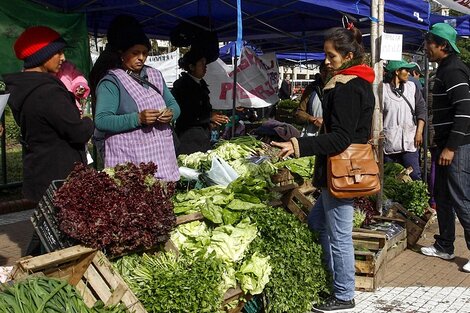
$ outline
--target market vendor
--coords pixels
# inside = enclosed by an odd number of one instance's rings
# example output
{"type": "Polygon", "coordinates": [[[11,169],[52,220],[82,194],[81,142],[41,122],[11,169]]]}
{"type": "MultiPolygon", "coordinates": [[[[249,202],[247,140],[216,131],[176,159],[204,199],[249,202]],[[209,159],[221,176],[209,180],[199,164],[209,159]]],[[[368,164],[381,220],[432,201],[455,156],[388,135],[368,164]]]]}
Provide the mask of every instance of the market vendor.
{"type": "Polygon", "coordinates": [[[203,78],[206,73],[206,58],[202,50],[196,49],[192,49],[185,54],[179,61],[179,66],[187,72],[182,73],[181,77],[174,82],[172,92],[181,109],[181,114],[177,120],[175,129],[179,140],[178,154],[189,154],[200,151],[205,152],[211,148],[211,123],[216,127],[228,122],[229,118],[225,115],[213,111],[210,102],[208,85],[203,78]]]}
{"type": "MultiPolygon", "coordinates": [[[[178,104],[167,87],[161,72],[144,64],[151,48],[150,41],[141,27],[130,23],[125,33],[117,43],[117,50],[121,63],[108,69],[107,74],[100,81],[96,89],[96,109],[95,120],[96,128],[105,134],[104,145],[104,167],[113,167],[119,164],[130,162],[136,164],[154,162],[158,167],[155,177],[167,181],[179,181],[179,175],[172,131],[170,123],[178,117],[180,112],[178,104]]],[[[113,64],[105,62],[102,64],[113,64]]]]}

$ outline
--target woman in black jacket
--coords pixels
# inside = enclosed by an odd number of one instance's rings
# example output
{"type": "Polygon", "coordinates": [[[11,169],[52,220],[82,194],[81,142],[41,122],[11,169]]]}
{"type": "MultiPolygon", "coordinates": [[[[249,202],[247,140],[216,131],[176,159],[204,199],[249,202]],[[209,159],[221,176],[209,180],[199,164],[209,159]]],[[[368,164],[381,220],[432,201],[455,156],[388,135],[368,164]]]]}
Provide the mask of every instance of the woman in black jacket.
{"type": "Polygon", "coordinates": [[[42,26],[37,26],[26,29],[15,42],[14,49],[17,57],[24,61],[24,72],[3,75],[11,94],[9,101],[16,123],[20,126],[22,143],[24,148],[23,161],[23,193],[25,198],[35,202],[39,202],[52,180],[65,179],[71,171],[76,162],[86,163],[85,145],[93,133],[93,121],[87,117],[81,118],[80,113],[75,104],[74,96],[55,75],[59,70],[65,58],[63,51],[66,44],[59,34],[51,28],[42,26]]]}
{"type": "Polygon", "coordinates": [[[174,82],[172,92],[182,112],[176,122],[175,130],[179,140],[179,145],[177,154],[189,154],[200,151],[205,152],[210,149],[211,129],[211,124],[220,125],[228,122],[228,117],[224,115],[213,112],[210,102],[208,85],[203,78],[206,73],[206,59],[201,51],[195,50],[189,50],[179,61],[179,66],[187,72],[182,74],[181,77],[174,82]]]}
{"type": "Polygon", "coordinates": [[[374,98],[371,85],[375,76],[371,68],[363,64],[364,54],[361,32],[352,26],[347,29],[335,28],[329,31],[325,38],[324,49],[326,56],[326,63],[329,73],[329,78],[324,88],[323,126],[319,136],[313,137],[292,138],[290,142],[271,142],[275,146],[281,148],[281,156],[285,157],[293,154],[297,157],[303,156],[316,155],[314,181],[314,185],[321,189],[321,194],[308,217],[309,228],[319,233],[321,242],[324,252],[324,258],[333,276],[333,295],[322,304],[317,304],[312,308],[316,312],[342,311],[354,308],[355,271],[354,251],[352,239],[353,217],[353,199],[337,199],[328,192],[326,177],[327,155],[343,152],[351,143],[364,143],[368,141],[372,123],[372,118],[374,107],[374,98]]]}

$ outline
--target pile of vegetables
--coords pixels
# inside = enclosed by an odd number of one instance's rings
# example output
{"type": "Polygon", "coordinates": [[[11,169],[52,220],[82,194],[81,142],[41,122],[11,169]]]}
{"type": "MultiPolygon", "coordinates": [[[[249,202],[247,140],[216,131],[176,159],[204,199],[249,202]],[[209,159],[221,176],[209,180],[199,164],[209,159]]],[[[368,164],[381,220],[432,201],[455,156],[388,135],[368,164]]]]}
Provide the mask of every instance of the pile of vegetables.
{"type": "Polygon", "coordinates": [[[283,110],[286,111],[293,113],[294,112],[298,109],[299,105],[299,103],[300,102],[289,99],[283,99],[285,100],[281,100],[277,105],[277,109],[283,110]]]}
{"type": "Polygon", "coordinates": [[[243,212],[242,217],[248,217],[256,224],[259,234],[249,246],[248,255],[257,253],[268,256],[272,269],[269,281],[265,287],[264,292],[268,300],[267,312],[277,313],[294,312],[309,312],[313,302],[318,302],[324,293],[329,293],[330,277],[321,259],[322,250],[315,235],[308,229],[306,224],[301,223],[294,215],[287,212],[282,208],[265,207],[261,209],[243,212]]]}
{"type": "Polygon", "coordinates": [[[429,206],[429,195],[426,184],[422,181],[407,181],[405,182],[400,179],[398,175],[404,170],[403,166],[397,163],[384,163],[384,185],[383,190],[386,197],[402,204],[406,209],[419,217],[423,216],[427,207],[429,206]]]}
{"type": "MultiPolygon", "coordinates": [[[[214,149],[206,153],[198,152],[188,155],[183,154],[178,156],[178,162],[179,166],[187,167],[205,172],[210,169],[213,156],[218,156],[230,164],[233,161],[238,161],[243,160],[251,156],[262,153],[262,147],[265,146],[262,142],[251,136],[240,136],[242,137],[237,137],[230,140],[222,140],[218,142],[214,149]]],[[[238,169],[234,166],[235,170],[238,169]]]]}
{"type": "Polygon", "coordinates": [[[207,255],[177,256],[171,252],[154,255],[143,254],[143,256],[133,255],[122,257],[115,266],[149,313],[188,313],[199,312],[218,313],[222,308],[223,295],[225,291],[220,288],[224,271],[223,261],[215,256],[215,253],[207,255]]]}
{"type": "Polygon", "coordinates": [[[251,164],[249,173],[236,179],[226,187],[218,186],[212,186],[197,190],[194,189],[187,192],[175,194],[174,200],[174,210],[177,215],[199,212],[210,221],[216,224],[232,224],[240,219],[240,212],[245,210],[250,211],[259,208],[265,207],[268,200],[276,196],[267,189],[273,185],[270,180],[270,176],[274,170],[268,163],[264,162],[258,165],[256,164],[251,164]]]}
{"type": "Polygon", "coordinates": [[[65,281],[44,277],[35,276],[18,282],[8,287],[0,293],[0,312],[5,313],[37,313],[35,312],[47,313],[124,313],[129,311],[121,304],[110,307],[104,307],[103,301],[98,301],[93,308],[88,308],[79,294],[76,289],[65,281]]]}
{"type": "Polygon", "coordinates": [[[158,167],[153,163],[136,165],[129,163],[99,172],[80,163],[76,166],[63,185],[57,192],[54,199],[54,203],[58,210],[59,229],[69,236],[91,247],[105,250],[108,255],[116,255],[142,248],[149,248],[168,240],[170,231],[174,228],[176,220],[171,199],[175,188],[174,183],[166,183],[153,178],[158,167]]]}
{"type": "Polygon", "coordinates": [[[355,210],[354,215],[354,219],[353,221],[354,227],[358,227],[365,226],[369,225],[372,221],[373,216],[381,215],[376,209],[374,204],[369,198],[365,197],[359,197],[354,199],[353,205],[355,210]],[[361,219],[363,221],[360,223],[361,219]]]}
{"type": "Polygon", "coordinates": [[[261,293],[268,280],[271,269],[268,263],[269,258],[256,254],[246,256],[246,249],[257,235],[257,228],[248,218],[234,226],[230,225],[221,226],[211,229],[206,223],[197,221],[181,225],[173,233],[172,240],[178,248],[179,255],[169,252],[156,255],[139,255],[126,256],[116,262],[115,266],[145,307],[149,313],[166,312],[219,312],[223,306],[223,295],[230,288],[235,288],[238,283],[246,293],[255,294],[261,293]]]}

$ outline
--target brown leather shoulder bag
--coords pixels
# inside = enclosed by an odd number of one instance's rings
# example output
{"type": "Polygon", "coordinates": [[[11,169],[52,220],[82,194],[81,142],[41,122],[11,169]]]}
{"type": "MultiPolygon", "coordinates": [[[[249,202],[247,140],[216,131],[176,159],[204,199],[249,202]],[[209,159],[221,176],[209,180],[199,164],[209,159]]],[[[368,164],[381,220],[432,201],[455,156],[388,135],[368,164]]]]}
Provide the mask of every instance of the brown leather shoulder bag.
{"type": "Polygon", "coordinates": [[[327,165],[327,176],[328,188],[331,194],[337,198],[350,198],[373,195],[379,192],[381,187],[379,172],[379,168],[374,153],[372,145],[368,143],[366,144],[351,144],[347,149],[340,153],[328,156],[327,165]]]}

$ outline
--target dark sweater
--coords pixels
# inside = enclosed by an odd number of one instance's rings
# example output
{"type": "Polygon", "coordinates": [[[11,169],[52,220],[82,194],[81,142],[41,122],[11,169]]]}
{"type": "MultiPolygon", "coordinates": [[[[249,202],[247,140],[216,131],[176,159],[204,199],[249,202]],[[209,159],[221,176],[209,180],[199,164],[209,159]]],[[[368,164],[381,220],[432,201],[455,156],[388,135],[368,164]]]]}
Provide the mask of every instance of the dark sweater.
{"type": "Polygon", "coordinates": [[[25,198],[36,202],[40,200],[52,180],[65,179],[73,168],[75,162],[82,162],[86,164],[85,147],[93,132],[93,121],[89,118],[81,119],[73,96],[66,88],[61,81],[51,74],[36,72],[23,72],[4,75],[5,81],[11,93],[9,104],[11,108],[16,122],[21,127],[22,141],[24,147],[23,164],[23,193],[25,198]]]}
{"type": "Polygon", "coordinates": [[[463,145],[470,144],[470,93],[469,84],[470,72],[467,66],[461,61],[457,55],[451,54],[441,61],[437,70],[432,92],[433,96],[432,112],[433,112],[434,141],[437,146],[441,148],[447,147],[454,150],[463,145]]]}
{"type": "Polygon", "coordinates": [[[200,126],[209,129],[212,107],[210,103],[209,92],[206,82],[202,79],[200,85],[191,77],[186,73],[182,73],[182,76],[173,83],[172,93],[180,107],[181,113],[176,123],[176,132],[179,133],[193,126],[200,126]]]}
{"type": "Polygon", "coordinates": [[[364,79],[356,77],[345,83],[337,82],[333,89],[329,89],[324,91],[323,112],[323,121],[328,133],[324,133],[323,126],[319,136],[298,138],[300,156],[316,155],[314,179],[313,182],[316,187],[327,187],[326,179],[327,155],[334,154],[344,151],[351,143],[366,143],[370,135],[375,100],[372,89],[371,84],[364,79]]]}

